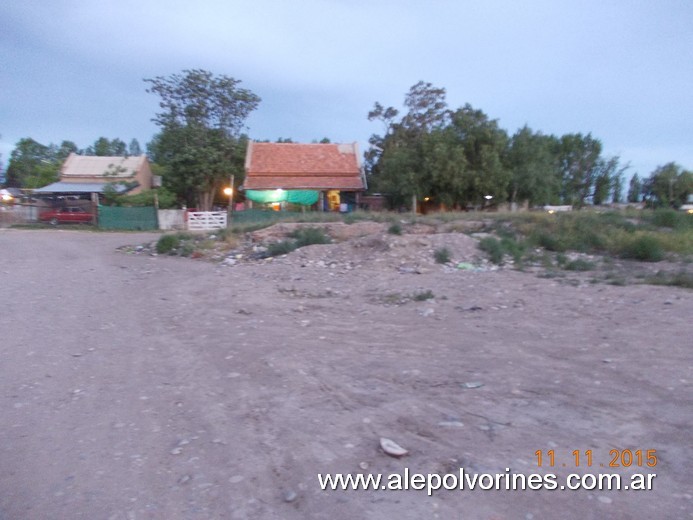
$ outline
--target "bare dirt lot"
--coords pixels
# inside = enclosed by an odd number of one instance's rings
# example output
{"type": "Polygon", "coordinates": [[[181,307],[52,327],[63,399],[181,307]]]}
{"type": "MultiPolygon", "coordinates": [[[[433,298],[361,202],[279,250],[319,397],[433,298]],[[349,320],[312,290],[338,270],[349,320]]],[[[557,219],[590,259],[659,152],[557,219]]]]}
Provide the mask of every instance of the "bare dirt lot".
{"type": "MultiPolygon", "coordinates": [[[[0,230],[0,275],[3,303],[0,319],[0,519],[369,519],[412,518],[516,519],[693,518],[691,464],[693,452],[692,292],[683,288],[571,283],[510,270],[480,271],[451,269],[432,262],[430,252],[441,238],[422,234],[397,247],[400,237],[366,236],[338,244],[310,246],[271,261],[225,264],[116,251],[119,246],[156,240],[157,235],[102,233],[55,230],[0,230]],[[318,473],[421,474],[459,474],[461,467],[469,474],[556,474],[559,488],[567,474],[619,473],[626,480],[634,473],[656,473],[652,490],[436,491],[324,491],[319,488],[318,473]],[[390,438],[410,452],[400,459],[383,453],[379,438],[390,438]],[[613,449],[622,464],[625,449],[633,453],[631,467],[609,467],[613,449]],[[647,467],[646,450],[656,450],[656,467],[647,467]],[[537,467],[537,450],[543,453],[543,467],[537,467]],[[592,451],[592,467],[587,466],[585,451],[592,451]],[[554,467],[549,467],[549,450],[554,450],[554,467]],[[572,451],[582,453],[577,468],[572,451]]],[[[469,236],[445,237],[457,262],[477,254],[469,236]]]]}

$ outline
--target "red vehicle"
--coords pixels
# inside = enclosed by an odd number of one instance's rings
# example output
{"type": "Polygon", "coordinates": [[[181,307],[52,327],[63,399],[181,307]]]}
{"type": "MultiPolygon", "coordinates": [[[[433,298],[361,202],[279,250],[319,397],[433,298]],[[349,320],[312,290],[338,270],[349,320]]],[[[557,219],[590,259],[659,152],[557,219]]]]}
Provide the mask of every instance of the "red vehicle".
{"type": "Polygon", "coordinates": [[[39,220],[54,225],[65,223],[85,223],[89,224],[93,222],[94,215],[83,208],[79,207],[63,207],[61,208],[55,208],[42,212],[39,216],[39,220]]]}

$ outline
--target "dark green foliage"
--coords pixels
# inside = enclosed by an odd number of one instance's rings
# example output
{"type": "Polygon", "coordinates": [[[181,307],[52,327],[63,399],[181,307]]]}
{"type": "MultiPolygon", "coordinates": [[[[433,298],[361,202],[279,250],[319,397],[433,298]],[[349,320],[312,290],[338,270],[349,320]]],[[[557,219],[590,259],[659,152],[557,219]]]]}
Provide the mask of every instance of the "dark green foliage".
{"type": "Polygon", "coordinates": [[[654,211],[651,221],[654,226],[675,229],[681,229],[693,226],[693,218],[683,211],[662,208],[654,211]]]}
{"type": "Polygon", "coordinates": [[[514,235],[508,229],[498,230],[502,238],[486,237],[481,240],[479,244],[479,248],[488,254],[490,261],[498,265],[503,264],[505,254],[511,257],[516,264],[521,263],[526,251],[526,246],[522,241],[518,241],[514,235]]]}
{"type": "Polygon", "coordinates": [[[445,264],[449,262],[451,258],[451,254],[448,248],[442,247],[444,248],[439,248],[434,251],[434,258],[437,263],[441,264],[445,264]]]}
{"type": "Polygon", "coordinates": [[[693,172],[684,170],[680,165],[672,162],[658,168],[653,171],[649,178],[645,179],[642,185],[642,191],[645,199],[649,207],[668,207],[677,208],[686,203],[688,197],[693,191],[693,172]]]}
{"type": "Polygon", "coordinates": [[[401,235],[402,233],[402,228],[400,224],[398,223],[393,223],[388,229],[388,233],[390,234],[397,235],[401,235]]]}
{"type": "Polygon", "coordinates": [[[425,301],[431,299],[435,297],[434,293],[430,290],[425,290],[427,291],[422,291],[415,293],[411,296],[414,301],[425,301]]]}
{"type": "Polygon", "coordinates": [[[661,285],[681,287],[689,289],[693,289],[693,274],[683,271],[672,274],[661,271],[657,271],[656,275],[645,279],[645,282],[652,285],[661,285]]]}
{"type": "Polygon", "coordinates": [[[309,228],[299,228],[289,234],[289,237],[293,240],[285,240],[269,244],[267,251],[267,256],[277,256],[287,254],[301,247],[317,244],[326,244],[331,242],[330,238],[325,233],[322,229],[315,227],[309,228]]]}
{"type": "Polygon", "coordinates": [[[631,238],[622,245],[619,252],[619,257],[627,259],[633,259],[642,261],[653,262],[661,261],[664,257],[664,251],[659,242],[655,237],[648,235],[639,235],[631,238]]]}
{"type": "Polygon", "coordinates": [[[330,238],[325,233],[322,229],[314,227],[309,228],[300,228],[292,232],[289,236],[295,239],[295,244],[296,248],[317,244],[326,244],[331,242],[330,238]]]}
{"type": "Polygon", "coordinates": [[[525,246],[523,243],[516,241],[514,237],[510,236],[505,237],[501,238],[501,246],[505,254],[510,255],[515,263],[520,263],[525,252],[525,246]]]}
{"type": "Polygon", "coordinates": [[[542,230],[534,232],[531,238],[533,242],[549,251],[558,252],[563,252],[567,250],[567,247],[561,237],[547,231],[542,230]]]}
{"type": "Polygon", "coordinates": [[[293,251],[297,248],[295,241],[287,240],[283,240],[285,241],[274,242],[268,245],[267,250],[267,256],[278,256],[282,255],[287,254],[293,251]]]}
{"type": "Polygon", "coordinates": [[[637,173],[634,174],[629,183],[629,188],[627,196],[627,201],[631,203],[638,203],[640,200],[642,185],[639,177],[637,173]]]}
{"type": "Polygon", "coordinates": [[[85,151],[85,155],[102,156],[128,156],[128,151],[125,142],[118,138],[113,139],[111,140],[105,137],[100,137],[90,146],[85,151]]]}
{"type": "Polygon", "coordinates": [[[204,70],[186,70],[181,74],[144,80],[151,85],[147,91],[160,97],[162,111],[156,114],[154,120],[162,129],[149,146],[149,151],[155,162],[165,169],[164,185],[183,201],[202,210],[209,210],[222,189],[229,181],[229,175],[236,174],[236,185],[242,182],[246,137],[240,135],[247,117],[259,104],[260,98],[248,90],[239,88],[240,81],[227,76],[216,76],[204,70]]]}
{"type": "Polygon", "coordinates": [[[163,235],[157,242],[156,246],[156,250],[158,254],[172,254],[180,245],[180,239],[177,235],[173,234],[163,235]]]}
{"type": "Polygon", "coordinates": [[[187,257],[191,256],[195,251],[196,249],[195,244],[189,241],[186,241],[180,246],[179,253],[180,256],[187,257]]]}
{"type": "Polygon", "coordinates": [[[590,271],[595,269],[595,263],[582,259],[575,259],[575,260],[569,262],[563,267],[567,270],[572,271],[590,271]]]}
{"type": "Polygon", "coordinates": [[[503,261],[504,252],[503,247],[500,240],[494,237],[485,237],[480,241],[479,246],[480,249],[488,254],[490,259],[494,264],[501,265],[503,261]]]}

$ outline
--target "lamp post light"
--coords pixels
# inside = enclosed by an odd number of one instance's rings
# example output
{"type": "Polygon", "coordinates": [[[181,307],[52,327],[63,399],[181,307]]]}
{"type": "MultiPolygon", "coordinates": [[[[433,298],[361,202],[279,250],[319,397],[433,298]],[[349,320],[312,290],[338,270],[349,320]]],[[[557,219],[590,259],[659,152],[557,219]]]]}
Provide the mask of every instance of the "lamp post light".
{"type": "Polygon", "coordinates": [[[235,175],[231,173],[230,178],[230,185],[224,188],[223,193],[229,197],[229,202],[227,212],[227,227],[231,227],[231,218],[233,210],[233,205],[234,185],[235,175]]]}
{"type": "Polygon", "coordinates": [[[227,227],[229,227],[230,226],[231,216],[233,201],[233,188],[231,187],[228,187],[224,188],[223,193],[229,197],[229,203],[227,211],[227,227]]]}

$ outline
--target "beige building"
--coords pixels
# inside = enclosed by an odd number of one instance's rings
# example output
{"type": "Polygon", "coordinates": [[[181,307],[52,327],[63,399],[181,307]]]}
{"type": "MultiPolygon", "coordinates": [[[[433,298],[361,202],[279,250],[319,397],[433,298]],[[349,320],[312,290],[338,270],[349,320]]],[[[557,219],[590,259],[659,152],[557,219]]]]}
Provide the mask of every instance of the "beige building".
{"type": "Polygon", "coordinates": [[[152,174],[148,160],[145,155],[128,157],[110,156],[84,156],[71,153],[65,161],[60,171],[60,182],[72,184],[92,184],[118,183],[132,189],[127,189],[128,193],[135,194],[152,188],[152,174]]]}

